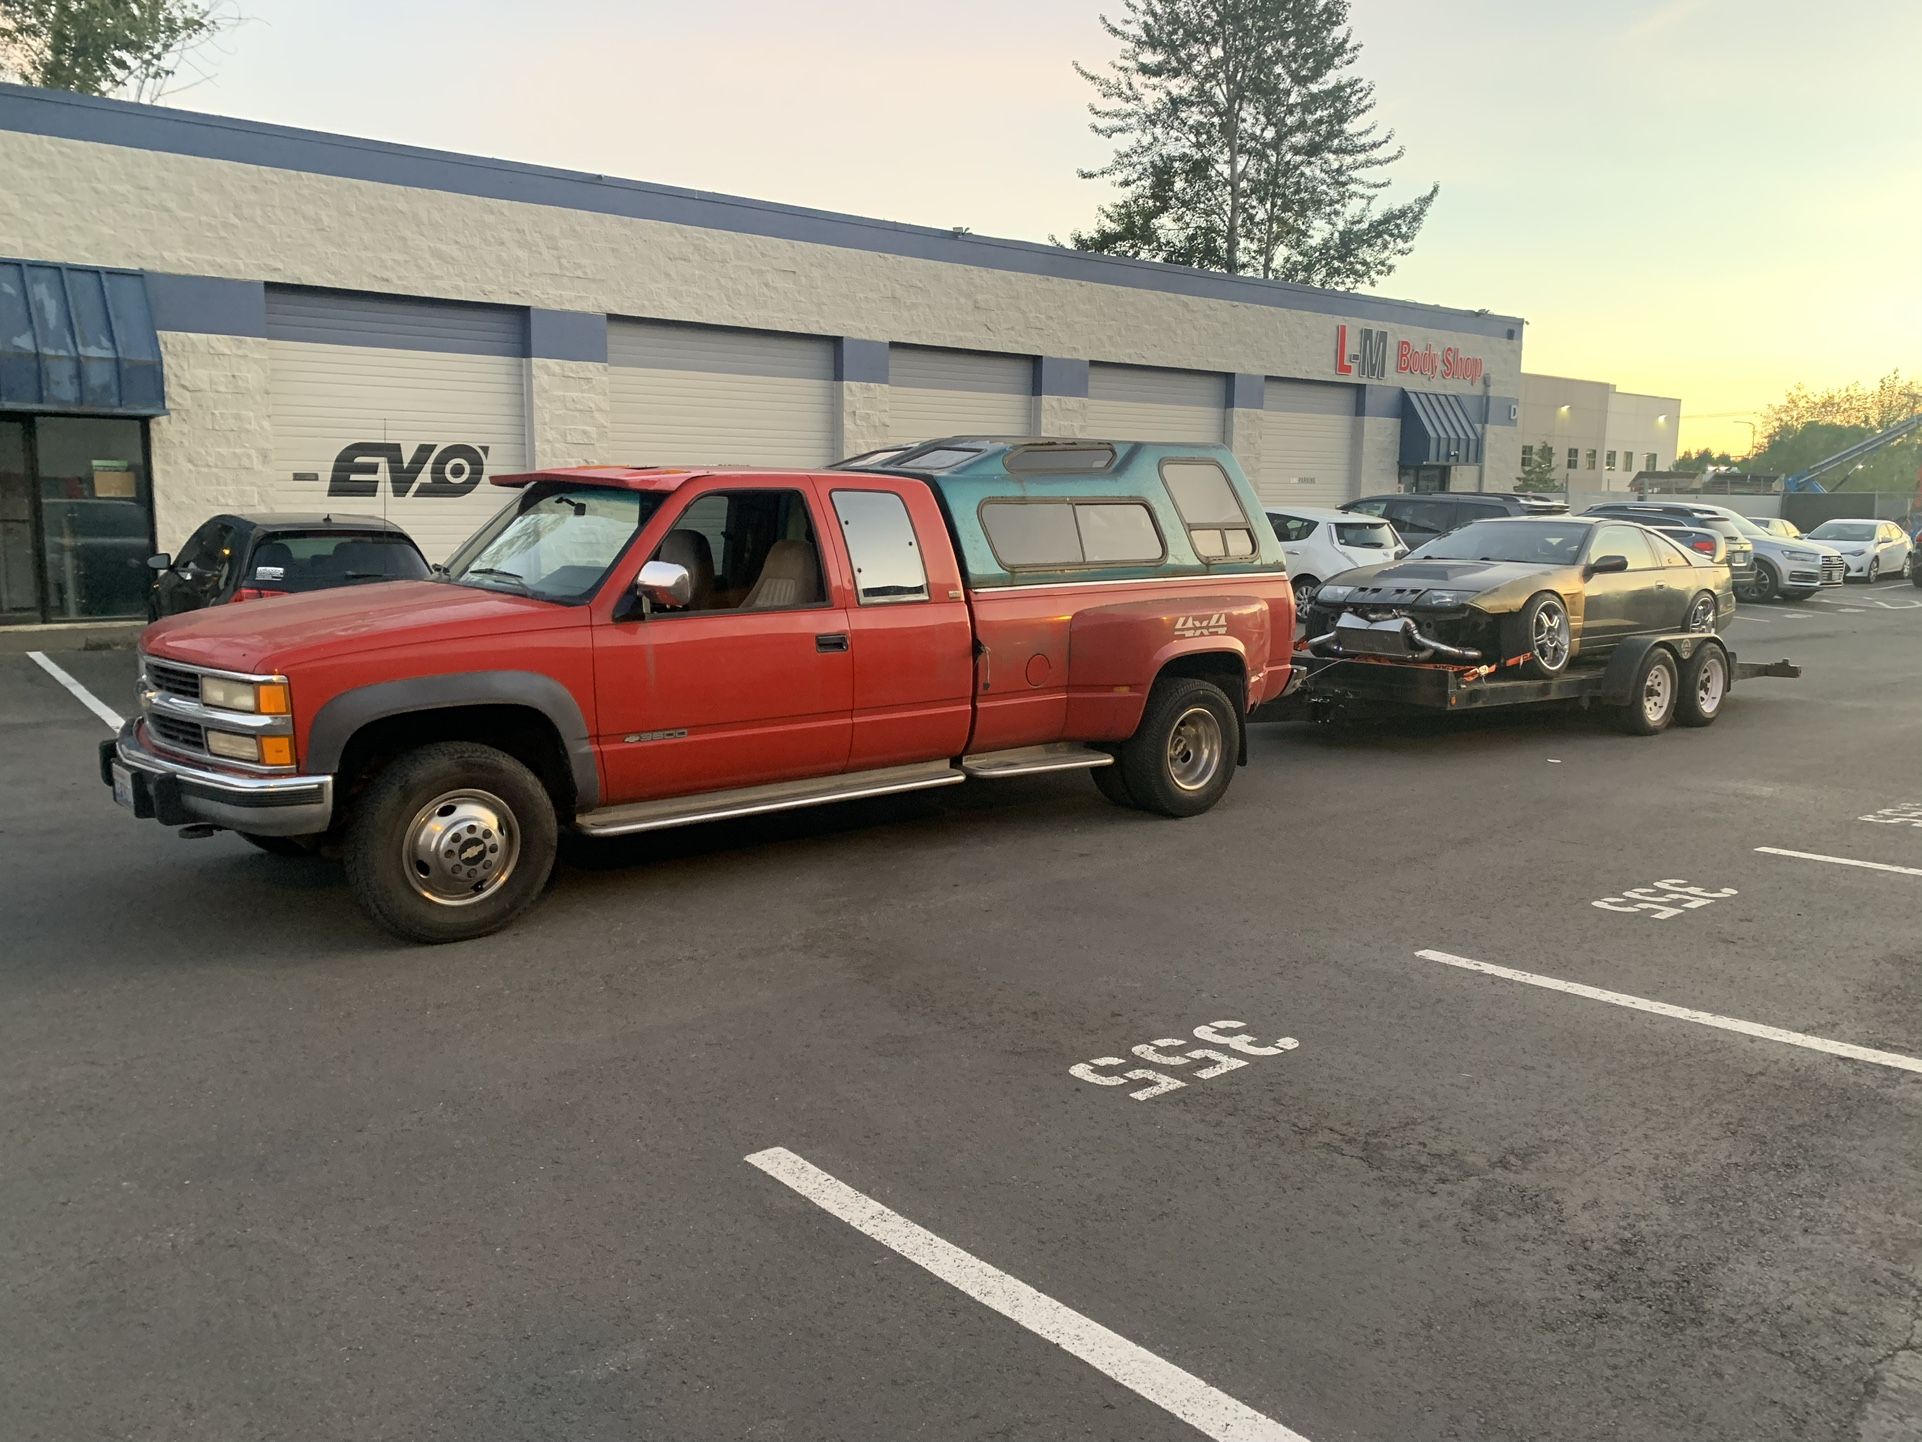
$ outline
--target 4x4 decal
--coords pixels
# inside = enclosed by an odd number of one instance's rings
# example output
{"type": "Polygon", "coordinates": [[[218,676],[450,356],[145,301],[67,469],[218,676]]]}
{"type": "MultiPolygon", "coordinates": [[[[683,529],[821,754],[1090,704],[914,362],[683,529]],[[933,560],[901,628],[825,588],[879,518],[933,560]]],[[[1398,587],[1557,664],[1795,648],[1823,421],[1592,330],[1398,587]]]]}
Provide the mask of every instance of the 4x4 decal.
{"type": "Polygon", "coordinates": [[[1226,634],[1229,628],[1225,610],[1212,613],[1194,615],[1184,614],[1177,616],[1174,622],[1174,631],[1177,636],[1186,637],[1226,634]]]}

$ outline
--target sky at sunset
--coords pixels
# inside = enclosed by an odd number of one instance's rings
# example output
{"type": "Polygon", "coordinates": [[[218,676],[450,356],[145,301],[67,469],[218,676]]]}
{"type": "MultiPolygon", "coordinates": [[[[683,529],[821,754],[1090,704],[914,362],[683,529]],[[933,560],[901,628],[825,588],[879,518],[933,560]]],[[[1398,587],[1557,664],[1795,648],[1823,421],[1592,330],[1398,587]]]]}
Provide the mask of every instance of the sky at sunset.
{"type": "MultiPolygon", "coordinates": [[[[1407,191],[1439,180],[1443,192],[1413,255],[1379,289],[1388,295],[1526,316],[1526,368],[1683,397],[1682,444],[1746,449],[1748,419],[1796,380],[1819,386],[1922,370],[1922,114],[1916,95],[1922,4],[1904,0],[1356,0],[1363,72],[1379,86],[1379,114],[1408,147],[1397,175],[1407,191]]],[[[1102,0],[815,0],[811,3],[528,0],[238,0],[250,21],[225,39],[214,79],[172,97],[189,108],[1035,241],[1085,225],[1105,192],[1074,173],[1106,156],[1086,127],[1087,88],[1069,62],[1102,62],[1113,48],[1095,20],[1102,0]]]]}

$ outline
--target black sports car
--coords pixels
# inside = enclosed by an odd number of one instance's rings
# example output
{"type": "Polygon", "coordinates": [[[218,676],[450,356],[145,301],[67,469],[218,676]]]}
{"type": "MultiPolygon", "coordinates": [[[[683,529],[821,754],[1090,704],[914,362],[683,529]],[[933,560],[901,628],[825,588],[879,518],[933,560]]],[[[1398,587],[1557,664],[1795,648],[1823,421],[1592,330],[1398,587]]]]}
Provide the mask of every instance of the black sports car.
{"type": "Polygon", "coordinates": [[[1358,568],[1332,578],[1317,593],[1304,618],[1310,650],[1327,655],[1347,654],[1482,664],[1517,662],[1537,676],[1557,675],[1575,661],[1602,661],[1623,639],[1640,634],[1719,630],[1733,613],[1735,601],[1728,567],[1696,556],[1647,527],[1607,517],[1564,516],[1482,520],[1428,542],[1400,561],[1358,568]]]}
{"type": "Polygon", "coordinates": [[[293,514],[225,514],[210,518],[189,537],[178,557],[160,554],[147,561],[155,577],[148,605],[152,619],[220,604],[370,582],[426,578],[431,570],[415,543],[399,526],[376,517],[293,514]]]}

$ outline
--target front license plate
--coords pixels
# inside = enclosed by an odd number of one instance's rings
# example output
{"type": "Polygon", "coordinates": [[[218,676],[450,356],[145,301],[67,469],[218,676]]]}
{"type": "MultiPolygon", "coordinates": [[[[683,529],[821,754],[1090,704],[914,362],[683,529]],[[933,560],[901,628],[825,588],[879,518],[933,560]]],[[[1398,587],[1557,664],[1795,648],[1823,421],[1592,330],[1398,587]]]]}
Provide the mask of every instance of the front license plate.
{"type": "Polygon", "coordinates": [[[124,766],[116,762],[111,765],[113,799],[117,804],[130,810],[134,810],[136,806],[131,772],[124,766]]]}

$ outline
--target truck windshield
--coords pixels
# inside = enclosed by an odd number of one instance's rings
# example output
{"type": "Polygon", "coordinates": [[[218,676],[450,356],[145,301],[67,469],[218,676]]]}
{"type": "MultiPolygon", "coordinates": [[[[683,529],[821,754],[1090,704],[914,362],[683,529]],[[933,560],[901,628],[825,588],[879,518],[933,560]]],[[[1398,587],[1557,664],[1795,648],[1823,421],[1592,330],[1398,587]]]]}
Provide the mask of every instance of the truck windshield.
{"type": "Polygon", "coordinates": [[[1562,521],[1504,519],[1476,522],[1429,541],[1416,549],[1408,559],[1474,560],[1562,565],[1574,564],[1591,527],[1562,521]]]}
{"type": "Polygon", "coordinates": [[[624,550],[659,505],[658,495],[612,488],[549,481],[528,486],[515,504],[503,509],[459,549],[445,567],[446,579],[457,584],[513,593],[566,604],[578,604],[590,598],[624,550]]]}

